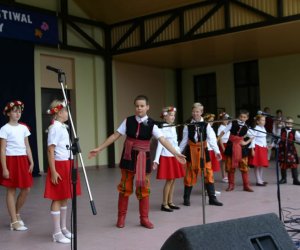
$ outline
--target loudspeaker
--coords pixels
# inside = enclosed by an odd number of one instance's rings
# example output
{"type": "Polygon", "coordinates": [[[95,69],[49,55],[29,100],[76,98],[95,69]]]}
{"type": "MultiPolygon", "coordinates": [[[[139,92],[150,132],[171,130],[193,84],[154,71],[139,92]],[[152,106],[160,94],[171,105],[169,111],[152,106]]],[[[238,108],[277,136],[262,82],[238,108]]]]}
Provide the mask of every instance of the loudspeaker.
{"type": "Polygon", "coordinates": [[[284,250],[297,249],[289,236],[282,223],[274,213],[266,214],[231,220],[201,225],[182,228],[173,233],[162,246],[161,250],[241,250],[284,250]]]}

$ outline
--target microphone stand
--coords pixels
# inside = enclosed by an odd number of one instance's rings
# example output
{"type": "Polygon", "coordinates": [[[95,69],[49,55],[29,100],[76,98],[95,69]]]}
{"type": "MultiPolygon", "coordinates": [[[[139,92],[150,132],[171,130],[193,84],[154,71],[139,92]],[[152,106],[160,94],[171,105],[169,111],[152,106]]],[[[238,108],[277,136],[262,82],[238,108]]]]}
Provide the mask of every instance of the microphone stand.
{"type": "MultiPolygon", "coordinates": [[[[281,137],[273,134],[273,133],[264,132],[256,129],[254,128],[249,128],[250,130],[257,131],[257,132],[272,136],[274,144],[275,144],[275,159],[276,165],[275,163],[276,169],[276,175],[277,193],[278,206],[279,214],[279,219],[284,222],[282,216],[281,196],[281,192],[280,185],[279,180],[280,182],[279,171],[280,167],[279,166],[279,144],[281,137]]],[[[289,138],[287,136],[285,141],[286,145],[288,141],[298,144],[299,144],[298,142],[291,140],[287,139],[289,138]]],[[[286,160],[286,153],[285,155],[285,162],[286,160]]]]}
{"type": "Polygon", "coordinates": [[[73,121],[72,116],[68,102],[64,86],[64,82],[63,78],[64,72],[58,69],[58,81],[61,87],[64,99],[65,105],[67,109],[72,131],[72,137],[73,139],[71,147],[72,152],[74,157],[74,161],[72,161],[72,222],[73,230],[72,245],[74,250],[77,250],[77,197],[76,192],[77,192],[76,188],[78,172],[78,155],[80,160],[83,171],[86,184],[88,192],[90,198],[90,202],[91,208],[93,215],[97,214],[96,208],[92,196],[89,183],[86,172],[85,167],[83,160],[79,143],[79,139],[75,130],[73,121]]]}
{"type": "Polygon", "coordinates": [[[203,224],[206,224],[205,207],[206,203],[205,192],[205,179],[204,170],[205,166],[204,157],[204,151],[205,149],[203,139],[203,131],[205,122],[202,123],[204,124],[197,124],[196,127],[197,134],[200,139],[200,153],[201,151],[200,158],[200,168],[201,172],[202,190],[202,210],[203,220],[203,224]]]}

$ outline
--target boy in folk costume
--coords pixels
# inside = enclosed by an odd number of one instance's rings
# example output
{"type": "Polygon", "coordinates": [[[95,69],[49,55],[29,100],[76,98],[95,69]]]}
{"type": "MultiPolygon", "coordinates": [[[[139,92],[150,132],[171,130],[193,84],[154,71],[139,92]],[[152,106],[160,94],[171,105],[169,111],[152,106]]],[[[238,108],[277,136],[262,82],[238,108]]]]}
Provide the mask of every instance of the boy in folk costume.
{"type": "Polygon", "coordinates": [[[184,178],[184,206],[190,206],[190,197],[193,186],[196,184],[198,175],[201,173],[200,162],[201,150],[204,150],[203,154],[204,156],[204,161],[205,187],[207,191],[209,198],[209,204],[211,205],[222,206],[223,204],[217,200],[215,193],[214,181],[213,172],[209,155],[207,147],[208,142],[215,153],[218,160],[221,160],[220,152],[218,147],[215,133],[210,125],[210,124],[204,122],[202,117],[203,109],[203,105],[199,103],[194,103],[192,109],[192,119],[188,121],[189,124],[184,127],[183,134],[183,138],[179,146],[182,153],[184,150],[187,158],[186,170],[186,174],[184,178]],[[202,131],[202,137],[197,133],[198,128],[202,131]]]}
{"type": "Polygon", "coordinates": [[[151,229],[154,227],[148,218],[149,208],[150,180],[150,176],[152,164],[150,158],[150,140],[152,136],[156,137],[162,145],[170,151],[181,163],[185,163],[185,156],[177,152],[175,148],[164,138],[161,132],[155,124],[153,120],[147,116],[147,112],[149,109],[148,98],[143,95],[139,95],[134,99],[135,111],[136,114],[125,119],[115,133],[110,136],[97,148],[90,151],[89,158],[94,157],[105,148],[117,140],[123,135],[127,135],[125,142],[120,164],[121,172],[121,180],[118,186],[119,195],[118,208],[118,216],[117,227],[122,228],[125,226],[125,219],[127,211],[129,197],[133,191],[133,179],[136,178],[135,182],[136,188],[136,195],[139,201],[140,224],[146,228],[151,229]]]}
{"type": "Polygon", "coordinates": [[[285,128],[282,128],[281,130],[279,146],[279,154],[278,159],[280,163],[281,171],[281,179],[278,183],[283,184],[287,183],[287,169],[290,168],[292,173],[293,183],[293,185],[300,185],[300,182],[298,178],[298,171],[297,167],[299,162],[297,152],[294,143],[295,141],[300,142],[300,133],[291,127],[293,127],[293,120],[291,117],[287,117],[285,121],[285,128]]]}
{"type": "Polygon", "coordinates": [[[230,131],[230,136],[225,150],[226,160],[225,165],[226,163],[226,170],[228,174],[228,181],[229,185],[226,191],[230,191],[234,190],[235,182],[235,169],[239,168],[242,174],[244,190],[248,192],[254,192],[250,187],[248,171],[249,171],[248,162],[248,145],[253,139],[243,140],[247,136],[248,128],[245,122],[249,119],[249,112],[245,110],[240,110],[239,117],[237,121],[233,121],[229,123],[220,135],[219,138],[222,138],[223,135],[229,131],[230,131]]]}

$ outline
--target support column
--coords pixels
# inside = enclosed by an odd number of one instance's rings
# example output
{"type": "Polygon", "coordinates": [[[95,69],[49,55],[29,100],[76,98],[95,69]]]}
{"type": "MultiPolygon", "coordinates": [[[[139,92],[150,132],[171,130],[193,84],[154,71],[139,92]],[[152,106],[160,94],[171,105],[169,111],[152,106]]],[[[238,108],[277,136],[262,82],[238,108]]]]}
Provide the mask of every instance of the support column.
{"type": "MultiPolygon", "coordinates": [[[[182,85],[182,69],[175,69],[175,73],[176,91],[176,96],[177,110],[176,115],[178,124],[179,123],[183,123],[183,105],[182,90],[183,92],[182,85]]],[[[179,127],[178,132],[178,139],[181,140],[182,138],[182,133],[183,127],[179,127]]]]}
{"type": "MultiPolygon", "coordinates": [[[[112,56],[110,52],[110,43],[111,45],[110,36],[110,32],[108,28],[105,33],[105,47],[106,51],[105,60],[105,83],[106,105],[106,118],[107,132],[107,136],[109,136],[114,133],[114,119],[113,104],[114,106],[113,99],[113,79],[112,60],[112,56]]],[[[115,166],[115,151],[114,144],[113,144],[108,147],[108,167],[110,168],[114,168],[115,166]]]]}

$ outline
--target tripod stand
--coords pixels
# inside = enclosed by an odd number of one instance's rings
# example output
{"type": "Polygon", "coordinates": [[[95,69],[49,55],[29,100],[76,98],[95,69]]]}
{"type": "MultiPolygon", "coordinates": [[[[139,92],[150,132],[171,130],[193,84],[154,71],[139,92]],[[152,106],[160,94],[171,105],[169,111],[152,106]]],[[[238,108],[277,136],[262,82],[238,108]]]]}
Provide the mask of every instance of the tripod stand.
{"type": "Polygon", "coordinates": [[[70,132],[72,144],[71,148],[73,155],[74,160],[72,164],[72,226],[73,232],[72,243],[73,249],[77,250],[77,200],[76,191],[77,193],[76,186],[77,182],[78,170],[77,166],[78,158],[79,157],[83,171],[88,192],[90,199],[90,203],[93,215],[96,215],[97,213],[90,189],[89,183],[86,172],[85,167],[83,160],[79,143],[79,139],[76,132],[73,121],[72,116],[68,102],[64,85],[64,73],[59,69],[54,68],[50,66],[47,66],[47,69],[56,72],[58,75],[58,81],[60,85],[64,99],[64,105],[67,109],[68,114],[69,118],[69,122],[71,126],[71,134],[70,132]]]}

